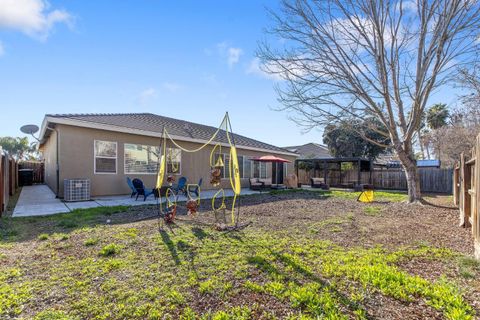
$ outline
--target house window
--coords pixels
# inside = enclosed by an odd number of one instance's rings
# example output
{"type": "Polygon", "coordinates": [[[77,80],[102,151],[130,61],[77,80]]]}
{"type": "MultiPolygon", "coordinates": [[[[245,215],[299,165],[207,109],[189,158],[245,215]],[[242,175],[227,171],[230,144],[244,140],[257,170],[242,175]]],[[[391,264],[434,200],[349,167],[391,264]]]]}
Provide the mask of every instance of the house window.
{"type": "Polygon", "coordinates": [[[252,176],[252,161],[247,159],[247,157],[244,157],[243,172],[244,173],[243,178],[251,178],[252,176]]]}
{"type": "Polygon", "coordinates": [[[255,178],[266,179],[267,177],[267,164],[264,162],[254,161],[253,164],[253,177],[255,178]]]}
{"type": "Polygon", "coordinates": [[[239,172],[240,178],[245,178],[244,173],[244,161],[245,157],[243,156],[238,156],[238,160],[239,172]]]}
{"type": "Polygon", "coordinates": [[[177,148],[168,148],[166,149],[167,157],[167,174],[176,174],[180,175],[181,173],[181,150],[177,148]]]}
{"type": "MultiPolygon", "coordinates": [[[[228,154],[223,154],[219,155],[215,155],[215,162],[217,162],[220,156],[221,156],[224,163],[224,167],[221,170],[221,177],[224,179],[229,179],[230,177],[230,155],[228,154]]],[[[244,173],[244,159],[247,157],[241,156],[237,156],[238,161],[240,178],[245,178],[244,173]]]]}
{"type": "Polygon", "coordinates": [[[159,147],[145,145],[131,144],[124,144],[125,168],[125,173],[127,174],[131,173],[142,174],[156,174],[158,169],[158,163],[159,147]]]}
{"type": "Polygon", "coordinates": [[[117,142],[104,141],[94,140],[94,156],[95,160],[94,165],[94,172],[101,174],[117,174],[117,142]]]}

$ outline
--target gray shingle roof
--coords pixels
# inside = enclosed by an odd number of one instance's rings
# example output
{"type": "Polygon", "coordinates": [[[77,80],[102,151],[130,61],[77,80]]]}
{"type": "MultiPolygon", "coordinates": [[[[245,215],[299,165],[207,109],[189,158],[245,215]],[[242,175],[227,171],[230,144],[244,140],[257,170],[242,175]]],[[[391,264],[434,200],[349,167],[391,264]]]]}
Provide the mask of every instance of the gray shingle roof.
{"type": "Polygon", "coordinates": [[[294,146],[284,147],[284,149],[288,150],[291,152],[295,152],[299,154],[301,158],[306,159],[311,158],[309,159],[318,158],[330,158],[332,157],[327,147],[316,143],[309,143],[307,144],[298,146],[294,146]]]}
{"type": "MultiPolygon", "coordinates": [[[[114,114],[47,114],[46,117],[57,118],[61,118],[115,126],[125,128],[161,133],[165,126],[170,135],[192,139],[209,140],[218,128],[177,119],[162,116],[150,113],[116,113],[114,114]]],[[[236,134],[233,135],[237,146],[242,147],[240,146],[269,150],[273,152],[286,152],[291,153],[291,151],[281,148],[256,140],[236,134]]],[[[225,131],[221,130],[215,141],[223,143],[228,143],[225,131]]]]}

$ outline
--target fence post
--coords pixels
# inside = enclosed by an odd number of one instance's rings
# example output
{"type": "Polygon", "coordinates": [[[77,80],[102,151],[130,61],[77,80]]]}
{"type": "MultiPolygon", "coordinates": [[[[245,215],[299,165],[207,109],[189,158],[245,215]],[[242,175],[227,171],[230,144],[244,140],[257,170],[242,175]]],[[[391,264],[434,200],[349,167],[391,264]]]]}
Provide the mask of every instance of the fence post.
{"type": "Polygon", "coordinates": [[[474,239],[475,255],[476,259],[480,259],[480,218],[479,213],[480,203],[479,205],[480,197],[478,195],[480,187],[480,135],[478,135],[476,139],[475,149],[474,149],[476,161],[474,167],[474,181],[473,186],[474,184],[475,192],[472,201],[474,204],[471,214],[472,214],[472,231],[474,239]]]}
{"type": "Polygon", "coordinates": [[[4,156],[3,156],[1,148],[0,149],[0,217],[5,209],[4,200],[4,192],[5,194],[4,187],[4,156]]]}
{"type": "Polygon", "coordinates": [[[454,166],[453,175],[453,197],[454,205],[457,206],[459,205],[459,164],[457,161],[454,166]]]}
{"type": "Polygon", "coordinates": [[[459,181],[460,185],[459,192],[459,210],[460,214],[459,219],[459,226],[464,227],[465,227],[465,205],[466,189],[464,176],[465,172],[465,156],[463,152],[460,154],[459,175],[459,181]]]}

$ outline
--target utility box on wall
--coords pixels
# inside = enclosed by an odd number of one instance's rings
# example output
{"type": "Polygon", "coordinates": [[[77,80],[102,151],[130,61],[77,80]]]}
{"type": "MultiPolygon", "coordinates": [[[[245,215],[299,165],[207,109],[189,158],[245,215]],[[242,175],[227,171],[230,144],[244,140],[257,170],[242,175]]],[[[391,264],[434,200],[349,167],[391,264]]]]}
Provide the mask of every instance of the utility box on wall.
{"type": "Polygon", "coordinates": [[[90,201],[90,179],[64,179],[64,201],[70,202],[79,201],[90,201]]]}

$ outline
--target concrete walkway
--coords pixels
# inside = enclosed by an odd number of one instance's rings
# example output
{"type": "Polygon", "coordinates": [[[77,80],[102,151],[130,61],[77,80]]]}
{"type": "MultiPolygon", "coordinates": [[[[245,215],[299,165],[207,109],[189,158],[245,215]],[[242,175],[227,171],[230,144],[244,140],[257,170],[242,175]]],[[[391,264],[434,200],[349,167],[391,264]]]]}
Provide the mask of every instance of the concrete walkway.
{"type": "Polygon", "coordinates": [[[57,199],[55,195],[47,185],[34,185],[32,186],[27,186],[23,187],[12,216],[17,217],[38,216],[69,212],[70,211],[61,200],[57,199]]]}
{"type": "MultiPolygon", "coordinates": [[[[153,196],[149,196],[146,201],[143,201],[140,196],[138,201],[135,201],[135,197],[132,198],[128,195],[114,196],[94,197],[91,201],[73,202],[64,202],[56,198],[54,194],[47,185],[35,185],[23,187],[18,201],[12,216],[17,217],[42,216],[60,213],[70,212],[75,209],[83,209],[104,206],[117,206],[121,205],[128,206],[135,206],[151,204],[156,204],[157,200],[153,196]]],[[[201,199],[212,199],[217,190],[209,190],[201,192],[201,199]]],[[[254,191],[247,189],[242,189],[241,195],[247,195],[259,193],[258,191],[254,191]]],[[[225,190],[225,196],[230,197],[234,195],[232,190],[225,190]]],[[[179,195],[177,201],[181,202],[187,200],[185,196],[179,195]]]]}

